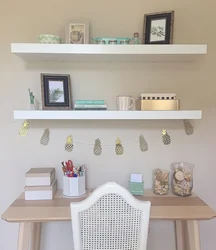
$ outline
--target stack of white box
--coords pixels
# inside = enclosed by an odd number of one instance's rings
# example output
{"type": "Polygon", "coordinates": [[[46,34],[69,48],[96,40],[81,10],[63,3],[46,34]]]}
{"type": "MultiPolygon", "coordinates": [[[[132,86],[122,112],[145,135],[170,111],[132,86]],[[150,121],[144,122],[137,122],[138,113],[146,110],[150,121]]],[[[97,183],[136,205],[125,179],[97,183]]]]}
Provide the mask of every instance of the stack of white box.
{"type": "Polygon", "coordinates": [[[25,178],[25,200],[52,200],[54,196],[57,189],[57,181],[55,178],[55,169],[53,168],[32,168],[26,173],[25,178]]]}

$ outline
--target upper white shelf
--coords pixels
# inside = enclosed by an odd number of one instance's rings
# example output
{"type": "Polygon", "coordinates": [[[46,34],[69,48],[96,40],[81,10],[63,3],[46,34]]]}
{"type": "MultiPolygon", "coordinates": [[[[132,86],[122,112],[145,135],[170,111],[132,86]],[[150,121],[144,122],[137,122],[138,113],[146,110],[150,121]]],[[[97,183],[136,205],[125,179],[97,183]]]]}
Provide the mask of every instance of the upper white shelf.
{"type": "Polygon", "coordinates": [[[162,119],[160,120],[168,119],[172,120],[173,119],[202,119],[202,111],[198,110],[191,110],[169,111],[119,111],[115,110],[99,111],[78,111],[72,110],[66,111],[60,110],[62,111],[49,110],[51,111],[45,110],[14,110],[14,119],[23,119],[23,120],[27,119],[32,120],[30,119],[39,120],[153,120],[162,119]]]}
{"type": "Polygon", "coordinates": [[[11,52],[28,62],[69,62],[82,61],[87,62],[102,61],[107,62],[111,61],[122,62],[164,62],[168,61],[173,62],[178,62],[191,61],[195,60],[199,56],[207,54],[207,45],[163,45],[109,45],[87,44],[78,45],[68,44],[47,44],[25,43],[11,43],[11,52]]]}

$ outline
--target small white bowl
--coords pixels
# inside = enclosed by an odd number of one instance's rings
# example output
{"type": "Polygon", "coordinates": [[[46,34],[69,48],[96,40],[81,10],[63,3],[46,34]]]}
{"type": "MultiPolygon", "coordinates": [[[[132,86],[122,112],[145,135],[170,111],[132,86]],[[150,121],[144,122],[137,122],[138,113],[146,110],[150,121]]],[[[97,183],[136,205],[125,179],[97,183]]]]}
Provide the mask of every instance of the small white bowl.
{"type": "Polygon", "coordinates": [[[48,44],[60,44],[61,42],[61,38],[59,36],[48,34],[42,34],[38,37],[38,41],[39,43],[48,44]]]}

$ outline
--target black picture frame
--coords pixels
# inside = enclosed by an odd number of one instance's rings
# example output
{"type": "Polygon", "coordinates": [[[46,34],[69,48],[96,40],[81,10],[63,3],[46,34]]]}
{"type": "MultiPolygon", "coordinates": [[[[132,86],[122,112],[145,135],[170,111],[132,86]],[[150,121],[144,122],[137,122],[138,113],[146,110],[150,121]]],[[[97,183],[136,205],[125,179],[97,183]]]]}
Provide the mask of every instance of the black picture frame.
{"type": "Polygon", "coordinates": [[[45,110],[63,110],[72,109],[71,87],[70,75],[66,74],[46,74],[42,73],[41,76],[41,82],[42,102],[42,109],[45,110]]]}
{"type": "Polygon", "coordinates": [[[174,19],[174,11],[163,11],[165,12],[160,12],[145,14],[144,16],[143,37],[143,43],[146,44],[172,44],[173,42],[174,19]],[[159,23],[160,21],[161,25],[159,27],[159,23]],[[153,22],[154,24],[156,26],[153,26],[153,22]]]}

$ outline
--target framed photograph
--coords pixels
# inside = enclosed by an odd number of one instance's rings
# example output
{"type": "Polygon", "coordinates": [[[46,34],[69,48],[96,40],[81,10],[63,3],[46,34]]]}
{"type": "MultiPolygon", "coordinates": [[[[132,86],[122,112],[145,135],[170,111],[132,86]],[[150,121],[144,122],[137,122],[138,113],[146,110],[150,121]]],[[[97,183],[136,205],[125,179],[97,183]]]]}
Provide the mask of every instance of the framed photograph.
{"type": "Polygon", "coordinates": [[[69,23],[66,28],[66,43],[73,44],[89,44],[89,23],[85,22],[82,22],[78,23],[69,23]]]}
{"type": "Polygon", "coordinates": [[[72,109],[71,87],[70,80],[70,75],[65,75],[45,74],[41,74],[41,81],[42,101],[42,109],[44,110],[48,109],[57,110],[72,109]]]}
{"type": "Polygon", "coordinates": [[[173,36],[174,16],[174,11],[168,11],[170,12],[165,12],[146,14],[144,16],[144,25],[143,34],[144,32],[143,39],[143,43],[146,44],[172,44],[173,42],[173,36]]]}

